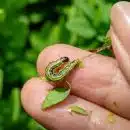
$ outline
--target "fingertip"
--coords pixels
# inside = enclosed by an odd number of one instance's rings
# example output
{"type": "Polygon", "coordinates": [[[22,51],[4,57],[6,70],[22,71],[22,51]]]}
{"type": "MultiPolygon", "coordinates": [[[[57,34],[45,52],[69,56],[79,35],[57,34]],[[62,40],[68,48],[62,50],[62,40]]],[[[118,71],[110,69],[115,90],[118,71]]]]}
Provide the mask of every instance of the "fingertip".
{"type": "Polygon", "coordinates": [[[130,68],[129,66],[130,60],[130,41],[129,43],[130,39],[130,2],[124,1],[116,3],[112,8],[111,13],[111,20],[112,24],[111,31],[112,29],[111,33],[113,49],[117,60],[122,71],[126,77],[127,80],[130,81],[130,76],[129,72],[130,68]]]}
{"type": "Polygon", "coordinates": [[[112,6],[111,11],[111,20],[114,20],[116,17],[117,12],[123,7],[129,6],[130,2],[125,1],[121,1],[116,3],[112,6]]]}
{"type": "Polygon", "coordinates": [[[23,106],[25,106],[26,100],[28,98],[26,98],[29,93],[29,91],[31,87],[30,83],[31,84],[33,84],[33,83],[36,79],[37,78],[32,78],[27,81],[26,82],[23,87],[21,91],[21,101],[23,106]]]}
{"type": "Polygon", "coordinates": [[[112,27],[117,36],[120,40],[124,46],[125,48],[128,52],[129,54],[130,46],[129,42],[130,40],[130,36],[129,38],[130,34],[130,2],[122,1],[123,2],[119,2],[114,5],[111,10],[111,21],[112,27]]]}
{"type": "Polygon", "coordinates": [[[120,32],[122,29],[123,28],[124,29],[123,25],[124,26],[126,23],[128,26],[129,21],[130,11],[130,2],[125,1],[122,1],[118,2],[112,6],[111,11],[110,19],[111,17],[111,23],[113,27],[115,30],[116,31],[118,32],[120,28],[120,32]]]}
{"type": "Polygon", "coordinates": [[[46,82],[38,78],[32,78],[26,82],[23,87],[21,91],[21,101],[24,108],[26,112],[34,117],[36,117],[34,116],[38,114],[37,113],[41,112],[41,105],[48,92],[48,90],[52,89],[53,87],[53,86],[46,82]]]}

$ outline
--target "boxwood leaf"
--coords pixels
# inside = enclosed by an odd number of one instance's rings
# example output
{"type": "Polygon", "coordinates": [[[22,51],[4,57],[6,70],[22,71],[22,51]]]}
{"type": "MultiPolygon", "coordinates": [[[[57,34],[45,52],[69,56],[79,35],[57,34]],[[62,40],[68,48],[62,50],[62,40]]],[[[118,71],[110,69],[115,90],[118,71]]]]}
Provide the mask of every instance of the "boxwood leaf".
{"type": "Polygon", "coordinates": [[[88,112],[84,109],[79,106],[75,106],[77,105],[69,107],[70,112],[72,112],[83,115],[88,116],[88,112]]]}
{"type": "Polygon", "coordinates": [[[69,89],[65,88],[56,88],[52,90],[48,93],[48,94],[43,102],[42,107],[42,109],[45,109],[53,106],[54,105],[59,103],[66,99],[70,93],[70,87],[69,89]]]}

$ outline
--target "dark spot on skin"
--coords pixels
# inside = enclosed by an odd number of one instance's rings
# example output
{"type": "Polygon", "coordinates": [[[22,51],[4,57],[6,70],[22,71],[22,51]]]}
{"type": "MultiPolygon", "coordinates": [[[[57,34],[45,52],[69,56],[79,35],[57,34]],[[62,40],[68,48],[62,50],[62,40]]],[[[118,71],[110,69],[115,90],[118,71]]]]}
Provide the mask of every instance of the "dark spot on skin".
{"type": "Polygon", "coordinates": [[[68,62],[69,60],[69,58],[67,57],[61,57],[61,60],[64,62],[68,62]]]}
{"type": "Polygon", "coordinates": [[[113,104],[117,109],[118,107],[118,105],[116,101],[114,101],[113,104]]]}

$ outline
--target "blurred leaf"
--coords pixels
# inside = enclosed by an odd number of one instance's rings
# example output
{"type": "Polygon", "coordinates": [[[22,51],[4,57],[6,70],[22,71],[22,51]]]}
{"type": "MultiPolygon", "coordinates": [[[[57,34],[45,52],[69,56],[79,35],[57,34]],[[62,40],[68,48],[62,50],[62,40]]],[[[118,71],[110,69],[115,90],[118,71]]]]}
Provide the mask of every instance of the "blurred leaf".
{"type": "Polygon", "coordinates": [[[30,18],[31,22],[36,24],[36,23],[40,22],[43,18],[43,14],[38,13],[40,14],[36,13],[32,13],[30,16],[30,18]]]}
{"type": "Polygon", "coordinates": [[[3,68],[5,60],[3,59],[5,58],[0,57],[0,68],[3,68]]]}
{"type": "Polygon", "coordinates": [[[103,47],[104,46],[109,46],[113,43],[112,42],[110,37],[105,37],[103,41],[104,43],[103,47]]]}
{"type": "Polygon", "coordinates": [[[29,3],[32,4],[39,2],[41,0],[28,0],[29,3]]]}
{"type": "Polygon", "coordinates": [[[84,12],[92,21],[94,18],[95,14],[94,5],[96,1],[95,2],[91,2],[94,0],[79,0],[81,1],[77,0],[74,0],[74,4],[83,11],[84,11],[84,12]]]}
{"type": "Polygon", "coordinates": [[[8,82],[10,84],[15,82],[19,80],[21,75],[19,71],[18,67],[16,67],[16,63],[10,64],[12,63],[8,64],[9,65],[4,67],[6,68],[5,71],[6,82],[8,82]]]}
{"type": "Polygon", "coordinates": [[[28,62],[24,61],[20,62],[17,62],[16,65],[16,69],[17,67],[20,73],[21,73],[21,77],[22,79],[21,80],[25,81],[32,77],[37,75],[35,67],[36,66],[28,62]]]}
{"type": "Polygon", "coordinates": [[[46,129],[36,122],[36,121],[32,119],[30,120],[28,125],[29,129],[34,130],[34,129],[37,130],[48,130],[46,129]]]}
{"type": "Polygon", "coordinates": [[[50,37],[51,33],[50,35],[52,28],[52,24],[49,22],[48,22],[42,27],[40,32],[32,32],[30,36],[30,41],[33,48],[35,50],[39,52],[44,48],[49,45],[54,44],[50,42],[49,39],[51,36],[50,37]]]}
{"type": "Polygon", "coordinates": [[[96,32],[91,26],[87,20],[87,19],[84,18],[86,17],[80,17],[73,19],[69,21],[68,20],[67,27],[70,31],[74,32],[78,35],[88,39],[93,38],[96,34],[96,32]]]}
{"type": "Polygon", "coordinates": [[[29,0],[18,0],[20,1],[16,0],[7,0],[6,7],[8,9],[10,10],[8,11],[14,11],[14,10],[22,8],[26,5],[27,5],[28,1],[29,0]]]}
{"type": "Polygon", "coordinates": [[[107,3],[106,5],[106,1],[102,0],[98,1],[96,3],[98,7],[98,12],[100,13],[100,17],[98,17],[99,19],[99,23],[103,22],[107,24],[108,24],[110,15],[110,10],[112,6],[112,4],[111,3],[107,3]],[[101,20],[102,20],[102,21],[101,22],[101,20]]]}
{"type": "Polygon", "coordinates": [[[29,24],[29,20],[27,16],[23,15],[21,15],[18,20],[19,20],[19,22],[24,24],[27,25],[29,24]]]}
{"type": "Polygon", "coordinates": [[[100,43],[96,42],[94,42],[88,45],[86,50],[91,50],[95,49],[99,47],[100,43]]]}
{"type": "Polygon", "coordinates": [[[41,31],[40,29],[42,35],[44,38],[45,39],[46,38],[47,39],[51,29],[52,29],[53,24],[49,21],[48,21],[41,27],[41,31]]]}
{"type": "Polygon", "coordinates": [[[17,57],[16,52],[12,51],[14,50],[8,49],[5,53],[5,57],[7,61],[11,61],[16,59],[17,57]]]}
{"type": "Polygon", "coordinates": [[[42,108],[43,110],[53,106],[65,100],[68,96],[70,92],[70,89],[62,88],[56,88],[50,91],[49,92],[44,101],[43,100],[42,108]]]}
{"type": "Polygon", "coordinates": [[[20,49],[25,46],[25,43],[28,32],[28,28],[26,24],[22,22],[16,21],[18,22],[14,22],[9,28],[11,30],[12,36],[13,34],[12,40],[10,44],[10,46],[11,48],[20,49]]]}
{"type": "Polygon", "coordinates": [[[71,35],[70,40],[70,44],[73,45],[78,44],[76,42],[78,38],[77,34],[72,32],[71,35]]]}
{"type": "Polygon", "coordinates": [[[0,11],[0,22],[3,22],[5,19],[6,15],[5,10],[1,8],[0,11]]]}
{"type": "Polygon", "coordinates": [[[40,33],[38,32],[32,32],[30,36],[30,40],[31,44],[35,51],[36,50],[40,52],[40,50],[41,50],[47,45],[44,44],[44,40],[40,33]]]}
{"type": "Polygon", "coordinates": [[[2,96],[3,86],[3,82],[4,74],[2,69],[0,69],[0,99],[2,96]]]}
{"type": "Polygon", "coordinates": [[[64,18],[65,17],[61,17],[60,21],[59,22],[59,26],[60,30],[59,35],[60,38],[59,39],[60,42],[65,43],[69,43],[70,39],[70,33],[66,27],[66,22],[64,18]]]}
{"type": "Polygon", "coordinates": [[[59,42],[60,38],[59,36],[60,34],[60,27],[58,25],[54,25],[50,31],[49,37],[48,38],[46,42],[50,44],[51,44],[54,43],[52,44],[59,42]]]}
{"type": "Polygon", "coordinates": [[[104,50],[98,53],[101,54],[105,56],[107,56],[114,57],[113,52],[109,50],[104,50]]]}
{"type": "Polygon", "coordinates": [[[25,54],[26,59],[31,62],[35,62],[38,56],[37,52],[35,50],[31,49],[30,50],[28,49],[25,54]]]}
{"type": "Polygon", "coordinates": [[[13,88],[12,92],[11,93],[11,98],[12,112],[12,120],[13,122],[17,122],[19,120],[20,116],[20,112],[21,108],[20,103],[20,90],[17,88],[13,88]]]}
{"type": "Polygon", "coordinates": [[[74,6],[69,7],[65,8],[64,12],[67,16],[68,20],[70,20],[76,17],[77,16],[82,16],[82,12],[79,10],[77,10],[79,9],[74,6]]]}

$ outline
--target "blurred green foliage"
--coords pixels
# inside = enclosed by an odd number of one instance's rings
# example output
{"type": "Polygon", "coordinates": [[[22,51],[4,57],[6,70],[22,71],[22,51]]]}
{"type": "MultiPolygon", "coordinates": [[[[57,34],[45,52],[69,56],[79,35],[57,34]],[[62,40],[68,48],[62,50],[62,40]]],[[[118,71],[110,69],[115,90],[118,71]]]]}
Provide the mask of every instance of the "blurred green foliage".
{"type": "Polygon", "coordinates": [[[29,117],[27,115],[23,110],[21,106],[20,99],[20,90],[22,86],[26,80],[33,76],[37,76],[35,64],[38,55],[40,51],[44,48],[57,42],[69,44],[84,49],[93,49],[102,46],[102,40],[106,33],[109,28],[109,17],[110,9],[113,3],[117,2],[117,0],[63,0],[65,1],[57,0],[0,0],[0,99],[0,130],[12,130],[16,129],[23,130],[44,130],[44,128],[42,127],[29,117]]]}

